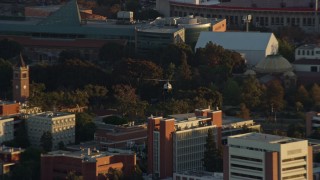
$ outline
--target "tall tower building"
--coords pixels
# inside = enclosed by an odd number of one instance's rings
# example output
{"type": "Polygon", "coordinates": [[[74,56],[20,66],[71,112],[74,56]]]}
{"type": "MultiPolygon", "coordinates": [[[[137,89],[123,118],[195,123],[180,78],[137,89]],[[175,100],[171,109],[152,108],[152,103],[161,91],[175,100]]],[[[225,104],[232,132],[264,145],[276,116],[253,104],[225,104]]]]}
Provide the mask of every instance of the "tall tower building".
{"type": "Polygon", "coordinates": [[[17,64],[13,69],[13,100],[21,102],[24,102],[29,96],[29,67],[27,66],[26,65],[23,59],[21,54],[20,53],[20,58],[17,64]]]}

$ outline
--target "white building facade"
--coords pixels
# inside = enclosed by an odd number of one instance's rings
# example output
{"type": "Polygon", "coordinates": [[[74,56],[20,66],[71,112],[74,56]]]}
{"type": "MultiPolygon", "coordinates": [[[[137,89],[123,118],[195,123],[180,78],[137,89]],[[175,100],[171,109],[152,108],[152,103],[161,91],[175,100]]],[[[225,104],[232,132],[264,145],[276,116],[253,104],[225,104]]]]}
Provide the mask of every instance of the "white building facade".
{"type": "Polygon", "coordinates": [[[315,44],[305,44],[295,49],[295,60],[293,63],[295,70],[301,72],[320,72],[320,46],[315,44]]]}
{"type": "Polygon", "coordinates": [[[225,148],[224,160],[225,164],[224,170],[226,179],[233,180],[245,179],[274,180],[308,180],[312,179],[312,150],[311,146],[308,146],[308,141],[286,137],[256,133],[249,133],[228,137],[228,144],[225,148]]]}
{"type": "Polygon", "coordinates": [[[74,144],[75,142],[75,124],[76,120],[75,118],[75,114],[68,113],[64,112],[55,113],[51,112],[46,112],[41,114],[30,116],[27,120],[27,128],[29,140],[32,146],[40,147],[41,145],[40,139],[44,132],[50,132],[52,135],[53,139],[53,145],[52,149],[57,149],[60,142],[63,142],[65,145],[70,144],[74,144]]]}
{"type": "Polygon", "coordinates": [[[240,53],[246,60],[248,65],[254,66],[255,65],[262,60],[267,56],[272,54],[276,54],[278,51],[278,42],[276,38],[273,33],[248,32],[201,32],[200,36],[195,47],[195,51],[199,48],[204,48],[210,41],[214,44],[219,45],[226,49],[240,53]]]}
{"type": "Polygon", "coordinates": [[[0,143],[2,143],[6,141],[9,141],[14,139],[14,119],[12,118],[7,118],[5,119],[0,119],[0,143]]]}

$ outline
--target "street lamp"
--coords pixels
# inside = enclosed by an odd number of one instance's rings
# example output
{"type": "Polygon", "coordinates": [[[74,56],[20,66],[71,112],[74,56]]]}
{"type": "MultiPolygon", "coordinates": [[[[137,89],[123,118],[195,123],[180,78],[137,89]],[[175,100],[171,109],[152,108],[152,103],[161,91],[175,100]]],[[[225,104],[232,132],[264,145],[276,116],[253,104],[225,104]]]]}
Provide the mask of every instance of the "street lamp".
{"type": "Polygon", "coordinates": [[[251,22],[252,18],[252,16],[250,15],[246,15],[248,16],[244,16],[242,20],[244,21],[245,24],[246,22],[246,32],[249,32],[249,23],[251,22]]]}

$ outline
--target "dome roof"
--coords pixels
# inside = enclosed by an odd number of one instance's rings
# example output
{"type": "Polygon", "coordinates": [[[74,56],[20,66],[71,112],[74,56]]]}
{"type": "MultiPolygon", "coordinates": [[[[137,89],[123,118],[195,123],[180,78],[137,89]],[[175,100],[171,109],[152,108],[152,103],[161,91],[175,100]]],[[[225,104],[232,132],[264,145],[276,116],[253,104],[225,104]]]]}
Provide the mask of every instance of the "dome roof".
{"type": "Polygon", "coordinates": [[[254,69],[258,72],[261,73],[282,73],[293,70],[293,66],[291,65],[289,61],[280,55],[268,55],[268,56],[257,64],[254,69]]]}
{"type": "Polygon", "coordinates": [[[245,72],[244,71],[244,75],[256,75],[256,72],[254,70],[250,69],[248,70],[245,72]]]}

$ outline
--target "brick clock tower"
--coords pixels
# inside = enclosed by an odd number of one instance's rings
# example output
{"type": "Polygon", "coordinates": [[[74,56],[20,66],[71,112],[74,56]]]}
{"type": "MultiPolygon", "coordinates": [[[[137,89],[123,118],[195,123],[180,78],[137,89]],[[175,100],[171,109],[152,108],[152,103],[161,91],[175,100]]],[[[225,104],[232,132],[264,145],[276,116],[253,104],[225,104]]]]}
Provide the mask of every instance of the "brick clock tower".
{"type": "Polygon", "coordinates": [[[27,66],[26,65],[23,59],[21,54],[20,53],[20,58],[17,64],[13,69],[13,100],[20,102],[25,102],[26,100],[29,96],[29,67],[27,66]]]}

